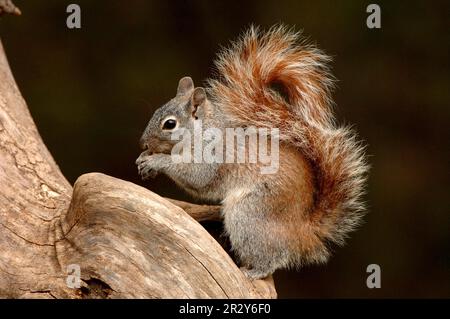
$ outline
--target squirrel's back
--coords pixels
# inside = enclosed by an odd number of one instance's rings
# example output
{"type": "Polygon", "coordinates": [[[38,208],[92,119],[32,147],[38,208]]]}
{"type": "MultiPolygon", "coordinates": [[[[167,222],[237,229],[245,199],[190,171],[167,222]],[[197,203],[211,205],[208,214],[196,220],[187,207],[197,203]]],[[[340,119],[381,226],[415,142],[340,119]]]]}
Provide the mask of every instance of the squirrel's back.
{"type": "Polygon", "coordinates": [[[304,224],[295,226],[308,231],[309,240],[316,244],[304,251],[295,263],[326,261],[329,253],[328,242],[342,244],[348,232],[357,226],[365,209],[361,200],[368,168],[361,143],[357,141],[355,133],[347,127],[340,127],[336,125],[332,107],[331,90],[334,82],[327,65],[330,59],[318,49],[302,40],[298,34],[280,26],[263,33],[253,27],[228,49],[221,53],[216,62],[217,73],[220,77],[209,80],[208,92],[213,103],[237,126],[250,126],[279,129],[282,143],[290,143],[307,159],[311,168],[314,182],[313,205],[304,224]]]}

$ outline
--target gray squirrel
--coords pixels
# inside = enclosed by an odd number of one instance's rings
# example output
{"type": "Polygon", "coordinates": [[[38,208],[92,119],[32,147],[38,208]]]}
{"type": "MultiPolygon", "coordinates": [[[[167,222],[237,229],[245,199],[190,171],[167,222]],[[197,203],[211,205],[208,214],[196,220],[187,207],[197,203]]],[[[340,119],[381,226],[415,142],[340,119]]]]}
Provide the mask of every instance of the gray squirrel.
{"type": "Polygon", "coordinates": [[[327,65],[330,59],[315,47],[306,43],[300,36],[283,26],[276,26],[264,32],[252,27],[236,42],[220,53],[215,63],[218,76],[208,80],[206,87],[195,87],[191,77],[184,77],[179,82],[176,96],[155,112],[141,138],[141,145],[144,151],[136,161],[140,175],[145,179],[163,173],[196,198],[221,203],[224,228],[232,247],[242,264],[244,273],[251,279],[265,278],[281,268],[298,267],[310,263],[325,263],[330,256],[330,244],[342,245],[348,233],[358,225],[365,210],[362,200],[368,167],[366,163],[363,146],[351,129],[337,125],[332,110],[331,92],[334,81],[327,65]],[[260,163],[211,163],[173,162],[171,153],[177,141],[170,138],[179,128],[192,132],[197,121],[202,121],[203,129],[250,127],[279,129],[279,168],[275,174],[261,174],[260,163]]]}

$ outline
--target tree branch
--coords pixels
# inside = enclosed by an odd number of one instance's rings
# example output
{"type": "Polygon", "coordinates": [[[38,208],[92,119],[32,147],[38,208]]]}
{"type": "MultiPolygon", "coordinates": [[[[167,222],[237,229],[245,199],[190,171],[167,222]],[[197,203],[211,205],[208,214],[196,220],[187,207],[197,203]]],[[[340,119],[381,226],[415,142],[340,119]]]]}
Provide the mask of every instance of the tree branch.
{"type": "Polygon", "coordinates": [[[200,205],[187,202],[168,198],[164,198],[169,201],[173,204],[181,208],[197,221],[199,222],[206,221],[222,221],[221,211],[221,207],[217,205],[200,205]]]}
{"type": "Polygon", "coordinates": [[[6,13],[6,14],[21,15],[21,13],[20,9],[15,6],[12,2],[11,0],[0,0],[0,16],[6,13]]]}

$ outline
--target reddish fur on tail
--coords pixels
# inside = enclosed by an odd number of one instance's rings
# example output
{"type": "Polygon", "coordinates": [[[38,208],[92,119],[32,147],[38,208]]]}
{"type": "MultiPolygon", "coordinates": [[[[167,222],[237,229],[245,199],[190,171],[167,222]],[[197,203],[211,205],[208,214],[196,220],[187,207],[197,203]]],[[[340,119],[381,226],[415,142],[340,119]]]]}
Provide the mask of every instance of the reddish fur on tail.
{"type": "MultiPolygon", "coordinates": [[[[324,245],[318,248],[325,260],[328,255],[327,242],[342,244],[348,232],[354,229],[358,224],[364,211],[364,206],[361,199],[364,189],[368,167],[365,161],[363,148],[349,128],[336,126],[332,109],[331,90],[334,82],[327,65],[331,59],[313,46],[301,39],[299,34],[280,26],[263,33],[252,27],[230,49],[222,51],[216,62],[218,78],[209,80],[209,93],[213,102],[230,118],[230,122],[238,125],[274,128],[280,128],[280,138],[296,146],[308,159],[313,167],[316,182],[315,205],[309,217],[310,222],[315,234],[324,245]]],[[[317,261],[317,254],[311,251],[311,256],[302,256],[302,262],[317,261]]]]}

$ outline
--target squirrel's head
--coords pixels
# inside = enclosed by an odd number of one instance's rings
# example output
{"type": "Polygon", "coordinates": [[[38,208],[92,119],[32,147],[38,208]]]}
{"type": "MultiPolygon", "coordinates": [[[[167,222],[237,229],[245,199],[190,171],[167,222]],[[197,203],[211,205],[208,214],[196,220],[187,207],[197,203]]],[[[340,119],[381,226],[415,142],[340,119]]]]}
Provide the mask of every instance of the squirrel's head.
{"type": "Polygon", "coordinates": [[[195,121],[200,120],[204,120],[211,115],[211,103],[208,101],[205,89],[201,87],[194,88],[193,80],[189,77],[184,77],[179,81],[176,96],[164,105],[156,110],[149,122],[140,140],[141,148],[150,153],[163,153],[170,154],[173,147],[178,141],[171,139],[172,134],[181,129],[193,130],[195,121]]]}

